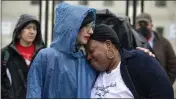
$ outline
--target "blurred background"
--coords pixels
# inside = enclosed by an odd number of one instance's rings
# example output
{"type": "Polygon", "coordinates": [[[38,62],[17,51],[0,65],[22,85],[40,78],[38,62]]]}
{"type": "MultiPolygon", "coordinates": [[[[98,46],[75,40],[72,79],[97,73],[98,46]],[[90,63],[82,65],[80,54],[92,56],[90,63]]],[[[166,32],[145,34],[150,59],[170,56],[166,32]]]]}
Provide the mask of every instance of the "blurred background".
{"type": "MultiPolygon", "coordinates": [[[[2,0],[1,2],[2,8],[1,6],[2,13],[1,14],[2,19],[1,23],[2,27],[1,36],[1,48],[2,48],[8,44],[9,44],[12,38],[12,33],[14,29],[16,23],[18,19],[21,14],[30,14],[35,16],[41,21],[42,36],[45,41],[48,45],[48,47],[52,40],[52,31],[54,23],[55,12],[55,8],[58,3],[63,2],[67,2],[71,4],[80,5],[86,5],[86,6],[98,9],[103,9],[107,8],[114,13],[118,15],[120,15],[129,16],[131,20],[131,24],[134,25],[135,19],[135,17],[141,13],[142,12],[146,12],[150,14],[153,20],[154,28],[154,30],[158,32],[161,35],[169,40],[173,47],[176,53],[176,2],[175,0],[171,1],[165,0],[155,0],[151,1],[141,0],[131,0],[115,1],[111,0],[93,1],[84,0],[76,1],[68,0],[70,1],[60,0],[37,0],[17,1],[13,0],[13,1],[6,0],[2,0]]],[[[176,86],[173,87],[176,89],[176,86]]]]}

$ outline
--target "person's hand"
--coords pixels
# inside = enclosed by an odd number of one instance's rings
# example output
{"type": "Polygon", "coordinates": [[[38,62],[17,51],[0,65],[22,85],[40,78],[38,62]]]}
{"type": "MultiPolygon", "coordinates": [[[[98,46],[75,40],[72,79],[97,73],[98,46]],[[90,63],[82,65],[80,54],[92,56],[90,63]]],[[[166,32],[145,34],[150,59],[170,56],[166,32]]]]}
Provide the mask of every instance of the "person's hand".
{"type": "Polygon", "coordinates": [[[136,49],[141,50],[153,57],[155,57],[155,56],[152,52],[151,53],[149,49],[144,48],[140,47],[136,47],[136,49]]]}

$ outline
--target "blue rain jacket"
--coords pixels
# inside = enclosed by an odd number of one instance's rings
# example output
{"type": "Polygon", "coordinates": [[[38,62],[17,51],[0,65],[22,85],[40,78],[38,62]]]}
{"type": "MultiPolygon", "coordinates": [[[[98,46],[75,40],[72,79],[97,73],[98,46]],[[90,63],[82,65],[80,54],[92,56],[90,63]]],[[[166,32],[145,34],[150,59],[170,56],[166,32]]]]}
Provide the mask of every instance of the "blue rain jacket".
{"type": "Polygon", "coordinates": [[[94,23],[95,21],[95,9],[91,9],[83,6],[74,6],[66,3],[62,3],[57,5],[56,12],[56,17],[54,29],[54,38],[49,48],[42,49],[37,55],[34,60],[32,64],[28,74],[27,85],[27,94],[26,98],[90,98],[90,95],[91,89],[95,81],[96,77],[96,72],[91,68],[81,50],[77,52],[75,52],[74,47],[76,39],[77,36],[82,22],[88,13],[89,12],[93,12],[94,14],[94,23]]]}

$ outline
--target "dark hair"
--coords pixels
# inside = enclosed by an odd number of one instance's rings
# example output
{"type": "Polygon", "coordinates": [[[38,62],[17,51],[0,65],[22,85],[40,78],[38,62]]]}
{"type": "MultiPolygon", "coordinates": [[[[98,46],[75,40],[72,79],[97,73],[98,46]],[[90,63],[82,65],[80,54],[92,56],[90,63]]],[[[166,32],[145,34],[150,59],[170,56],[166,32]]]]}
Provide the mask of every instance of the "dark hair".
{"type": "Polygon", "coordinates": [[[81,25],[80,29],[81,29],[88,24],[93,21],[93,12],[89,12],[85,18],[84,19],[81,25]]]}
{"type": "Polygon", "coordinates": [[[99,24],[101,25],[96,25],[94,31],[95,32],[91,35],[90,39],[96,40],[102,42],[106,42],[104,41],[109,40],[113,43],[111,44],[114,44],[117,49],[120,49],[121,47],[120,42],[116,33],[113,29],[108,26],[104,24],[99,24]]]}

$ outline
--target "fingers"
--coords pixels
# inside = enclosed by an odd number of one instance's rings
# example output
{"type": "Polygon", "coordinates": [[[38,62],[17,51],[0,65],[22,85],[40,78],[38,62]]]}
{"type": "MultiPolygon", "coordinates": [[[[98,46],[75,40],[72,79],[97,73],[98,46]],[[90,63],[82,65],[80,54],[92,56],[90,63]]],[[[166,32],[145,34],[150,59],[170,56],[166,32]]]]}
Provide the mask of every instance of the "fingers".
{"type": "Polygon", "coordinates": [[[149,55],[153,57],[155,57],[154,53],[153,55],[152,52],[149,52],[149,55]]]}
{"type": "Polygon", "coordinates": [[[146,51],[144,50],[148,50],[147,49],[140,47],[136,47],[136,49],[146,51]]]}
{"type": "Polygon", "coordinates": [[[150,53],[149,49],[144,48],[140,47],[136,47],[136,49],[141,50],[148,54],[150,53]]]}
{"type": "Polygon", "coordinates": [[[149,49],[144,48],[140,47],[136,47],[136,49],[144,51],[144,52],[153,57],[155,57],[155,56],[152,52],[151,53],[149,49]]]}

